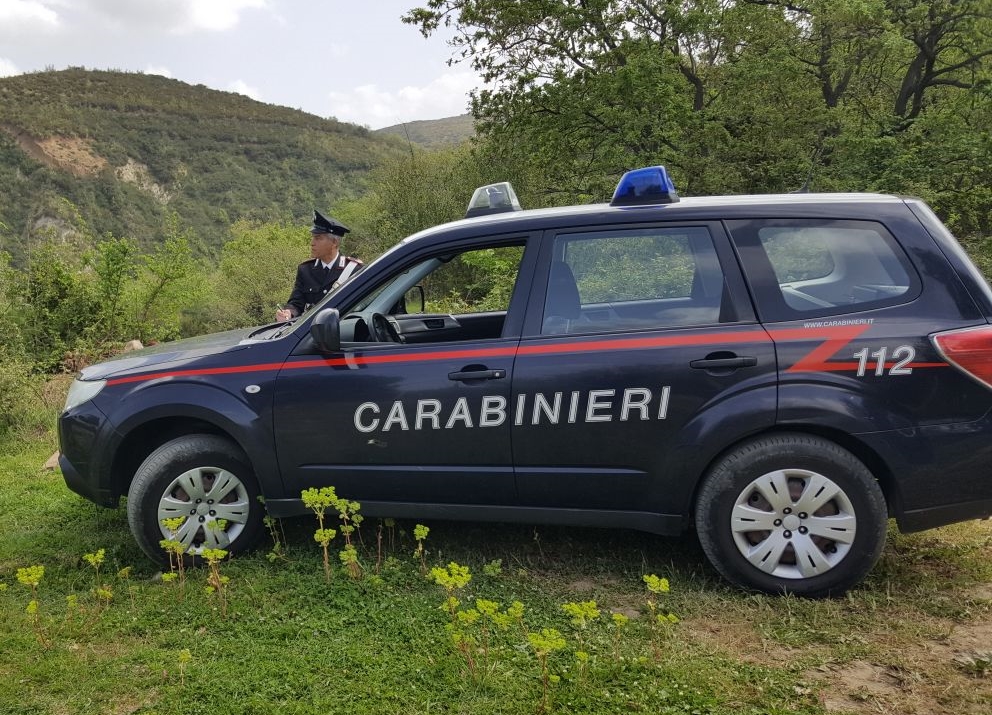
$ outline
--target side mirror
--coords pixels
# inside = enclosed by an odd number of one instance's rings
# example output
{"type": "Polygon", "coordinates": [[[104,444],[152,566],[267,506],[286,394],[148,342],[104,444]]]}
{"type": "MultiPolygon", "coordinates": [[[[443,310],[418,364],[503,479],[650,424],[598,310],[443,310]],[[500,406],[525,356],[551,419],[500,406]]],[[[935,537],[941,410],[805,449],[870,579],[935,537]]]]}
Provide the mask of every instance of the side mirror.
{"type": "Polygon", "coordinates": [[[317,348],[323,353],[330,353],[341,352],[340,316],[338,310],[333,308],[329,308],[321,311],[316,315],[310,327],[310,333],[317,348]]]}
{"type": "Polygon", "coordinates": [[[407,290],[403,297],[403,302],[404,312],[408,314],[416,314],[423,313],[426,301],[423,287],[419,284],[407,290]]]}

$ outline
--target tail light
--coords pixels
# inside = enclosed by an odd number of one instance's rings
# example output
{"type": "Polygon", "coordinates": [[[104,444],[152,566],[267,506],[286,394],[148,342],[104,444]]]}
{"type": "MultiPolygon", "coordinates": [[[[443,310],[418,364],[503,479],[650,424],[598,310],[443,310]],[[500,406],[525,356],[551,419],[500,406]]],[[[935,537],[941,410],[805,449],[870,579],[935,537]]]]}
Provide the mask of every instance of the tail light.
{"type": "Polygon", "coordinates": [[[970,328],[933,334],[931,338],[938,351],[950,363],[987,387],[992,389],[992,326],[982,326],[974,328],[970,328]]]}

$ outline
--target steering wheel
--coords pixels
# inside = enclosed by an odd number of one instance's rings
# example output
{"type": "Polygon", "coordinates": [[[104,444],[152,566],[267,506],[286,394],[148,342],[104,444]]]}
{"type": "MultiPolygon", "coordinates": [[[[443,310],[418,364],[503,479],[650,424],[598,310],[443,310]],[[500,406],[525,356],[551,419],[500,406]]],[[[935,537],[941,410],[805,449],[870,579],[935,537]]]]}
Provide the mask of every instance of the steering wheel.
{"type": "Polygon", "coordinates": [[[371,332],[374,340],[380,342],[393,342],[398,343],[402,342],[400,335],[393,324],[388,320],[386,316],[380,313],[373,313],[370,318],[371,322],[371,332]]]}

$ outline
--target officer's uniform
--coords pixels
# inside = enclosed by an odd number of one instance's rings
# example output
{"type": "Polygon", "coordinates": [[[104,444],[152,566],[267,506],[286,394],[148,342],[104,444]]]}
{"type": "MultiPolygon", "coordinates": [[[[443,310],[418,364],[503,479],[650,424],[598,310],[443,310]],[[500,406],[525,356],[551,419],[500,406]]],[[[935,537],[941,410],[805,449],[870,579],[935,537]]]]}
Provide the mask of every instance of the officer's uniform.
{"type": "MultiPolygon", "coordinates": [[[[331,266],[325,268],[320,259],[310,259],[299,264],[293,290],[287,304],[297,316],[321,300],[325,294],[350,278],[364,266],[357,258],[345,256],[340,252],[331,266]]],[[[332,218],[328,218],[315,210],[311,234],[328,233],[342,238],[350,230],[332,218]]]]}

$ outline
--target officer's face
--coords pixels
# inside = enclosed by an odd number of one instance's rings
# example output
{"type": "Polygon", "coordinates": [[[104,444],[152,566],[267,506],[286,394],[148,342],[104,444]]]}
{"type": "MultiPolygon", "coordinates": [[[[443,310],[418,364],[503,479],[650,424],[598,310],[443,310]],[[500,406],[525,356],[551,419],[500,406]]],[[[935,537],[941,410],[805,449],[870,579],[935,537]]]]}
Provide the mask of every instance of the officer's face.
{"type": "Polygon", "coordinates": [[[325,262],[329,262],[336,257],[340,243],[340,239],[332,234],[325,233],[311,234],[311,257],[320,259],[325,262]]]}

